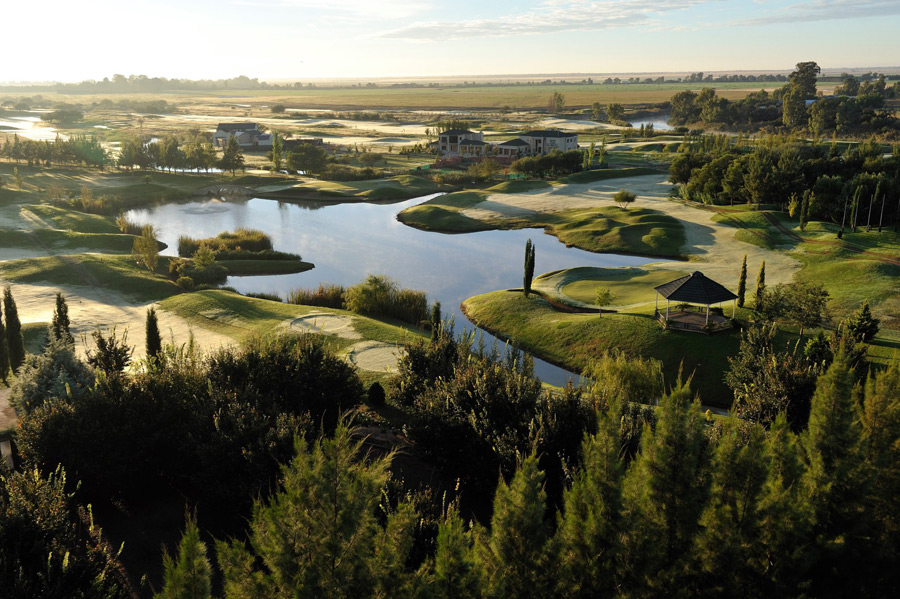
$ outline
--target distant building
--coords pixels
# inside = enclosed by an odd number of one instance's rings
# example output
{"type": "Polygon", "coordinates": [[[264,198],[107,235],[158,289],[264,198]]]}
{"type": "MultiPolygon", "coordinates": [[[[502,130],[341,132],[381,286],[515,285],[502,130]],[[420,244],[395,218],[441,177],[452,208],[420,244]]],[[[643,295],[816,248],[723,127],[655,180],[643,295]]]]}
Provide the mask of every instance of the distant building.
{"type": "Polygon", "coordinates": [[[522,134],[518,137],[529,145],[530,150],[529,155],[543,155],[548,154],[554,150],[559,150],[563,152],[578,149],[578,136],[574,133],[569,133],[557,130],[534,130],[522,134]]]}
{"type": "Polygon", "coordinates": [[[531,150],[528,142],[520,138],[516,138],[501,143],[497,145],[498,152],[500,156],[515,158],[518,158],[529,154],[531,150]]]}
{"type": "Polygon", "coordinates": [[[483,141],[483,133],[479,132],[478,133],[467,130],[455,129],[450,129],[439,134],[438,139],[438,151],[444,156],[462,154],[459,147],[461,142],[470,141],[483,141]]]}
{"type": "Polygon", "coordinates": [[[257,123],[222,123],[218,124],[216,132],[212,136],[213,143],[218,147],[223,147],[227,144],[229,137],[235,137],[242,148],[271,148],[273,144],[272,134],[260,132],[257,123]]]}

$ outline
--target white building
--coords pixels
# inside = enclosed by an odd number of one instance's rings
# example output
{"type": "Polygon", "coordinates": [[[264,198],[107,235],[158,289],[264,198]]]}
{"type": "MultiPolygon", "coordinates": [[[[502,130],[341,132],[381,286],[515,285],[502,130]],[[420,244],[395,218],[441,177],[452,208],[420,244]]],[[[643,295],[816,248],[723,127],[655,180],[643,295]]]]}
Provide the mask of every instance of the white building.
{"type": "Polygon", "coordinates": [[[578,149],[578,136],[574,133],[569,133],[557,130],[534,130],[522,134],[518,137],[529,144],[530,155],[544,155],[558,149],[563,152],[578,149]]]}
{"type": "Polygon", "coordinates": [[[212,137],[213,143],[218,147],[223,147],[227,144],[229,137],[235,137],[242,148],[271,148],[273,145],[273,139],[271,134],[263,133],[259,131],[257,123],[220,123],[212,137]]]}
{"type": "Polygon", "coordinates": [[[483,132],[473,132],[468,130],[450,129],[439,134],[438,139],[438,151],[443,156],[458,155],[464,153],[460,151],[460,142],[471,141],[479,141],[483,142],[483,132]]]}

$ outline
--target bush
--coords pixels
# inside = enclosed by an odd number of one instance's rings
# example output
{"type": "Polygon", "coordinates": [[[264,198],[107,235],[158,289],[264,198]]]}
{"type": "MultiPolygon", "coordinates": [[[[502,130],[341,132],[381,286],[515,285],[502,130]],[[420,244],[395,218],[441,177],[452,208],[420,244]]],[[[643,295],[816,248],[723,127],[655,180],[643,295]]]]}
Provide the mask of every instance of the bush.
{"type": "Polygon", "coordinates": [[[75,356],[73,347],[61,340],[51,340],[44,353],[40,355],[28,355],[12,385],[9,401],[21,412],[29,413],[44,403],[52,399],[68,399],[80,397],[88,392],[93,384],[95,377],[91,370],[75,356]]]}
{"type": "Polygon", "coordinates": [[[273,250],[271,238],[262,231],[240,228],[232,232],[223,232],[215,237],[203,239],[196,239],[186,236],[179,237],[178,244],[178,252],[181,257],[193,256],[201,246],[207,246],[215,252],[226,251],[260,252],[273,250]]]}
{"type": "Polygon", "coordinates": [[[383,386],[377,382],[373,382],[368,389],[367,398],[367,402],[369,406],[376,408],[384,406],[385,402],[385,392],[383,386]]]}
{"type": "Polygon", "coordinates": [[[188,292],[194,290],[194,280],[189,276],[180,276],[176,281],[176,285],[181,289],[188,292]]]}
{"type": "Polygon", "coordinates": [[[277,293],[256,292],[244,294],[248,297],[267,300],[271,301],[275,301],[281,303],[282,301],[281,297],[277,293]]]}
{"type": "Polygon", "coordinates": [[[347,309],[351,311],[366,315],[393,318],[416,325],[428,319],[428,306],[425,292],[412,290],[401,290],[394,281],[383,275],[369,275],[365,281],[346,290],[344,300],[347,309]]]}
{"type": "Polygon", "coordinates": [[[285,303],[292,304],[325,307],[339,309],[343,308],[343,297],[346,289],[340,285],[324,283],[314,290],[300,289],[296,289],[289,292],[285,303]]]}
{"type": "Polygon", "coordinates": [[[360,169],[349,166],[340,166],[332,164],[325,168],[319,177],[324,180],[337,181],[347,181],[368,180],[380,178],[381,174],[373,169],[368,167],[360,169]]]}

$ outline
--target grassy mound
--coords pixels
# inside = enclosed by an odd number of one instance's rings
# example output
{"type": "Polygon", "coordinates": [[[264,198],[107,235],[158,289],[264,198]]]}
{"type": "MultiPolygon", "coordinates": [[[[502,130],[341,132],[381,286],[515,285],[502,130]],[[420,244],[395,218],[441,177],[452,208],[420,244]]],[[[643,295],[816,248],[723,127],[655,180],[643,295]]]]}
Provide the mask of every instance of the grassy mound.
{"type": "Polygon", "coordinates": [[[585,303],[594,303],[599,288],[609,288],[614,297],[611,305],[628,305],[654,301],[655,295],[654,288],[689,273],[675,270],[651,270],[635,267],[608,268],[578,267],[538,277],[535,282],[558,282],[562,284],[561,292],[566,296],[585,303]]]}
{"type": "Polygon", "coordinates": [[[550,189],[552,186],[549,182],[543,181],[509,180],[498,184],[488,188],[486,191],[497,193],[520,193],[538,190],[550,189]]]}
{"type": "Polygon", "coordinates": [[[659,174],[661,172],[654,169],[643,167],[625,167],[627,168],[605,169],[601,169],[584,171],[570,175],[564,178],[562,182],[569,183],[589,183],[603,180],[628,177],[659,174]]]}

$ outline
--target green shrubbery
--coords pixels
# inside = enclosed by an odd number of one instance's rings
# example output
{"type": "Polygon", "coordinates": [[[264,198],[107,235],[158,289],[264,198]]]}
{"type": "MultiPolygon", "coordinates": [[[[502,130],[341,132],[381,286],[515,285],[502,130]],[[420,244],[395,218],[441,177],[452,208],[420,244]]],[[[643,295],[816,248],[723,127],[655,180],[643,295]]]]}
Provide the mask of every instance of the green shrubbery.
{"type": "Polygon", "coordinates": [[[348,288],[339,285],[321,284],[316,290],[296,289],[288,293],[287,303],[344,309],[370,316],[397,319],[417,326],[428,319],[427,295],[421,291],[402,289],[395,282],[383,275],[369,275],[365,282],[348,288]]]}
{"type": "MultiPolygon", "coordinates": [[[[182,257],[193,256],[201,246],[206,246],[217,253],[221,251],[254,252],[272,251],[273,247],[271,238],[263,232],[251,229],[240,228],[232,232],[223,232],[215,237],[203,239],[196,239],[186,236],[179,237],[178,244],[178,254],[182,257]]],[[[219,259],[226,259],[220,255],[219,259]]]]}
{"type": "Polygon", "coordinates": [[[315,290],[300,289],[296,289],[289,292],[286,302],[292,304],[325,307],[337,309],[343,308],[343,298],[345,291],[344,286],[325,283],[321,283],[315,290]]]}

